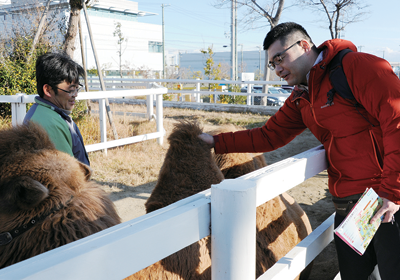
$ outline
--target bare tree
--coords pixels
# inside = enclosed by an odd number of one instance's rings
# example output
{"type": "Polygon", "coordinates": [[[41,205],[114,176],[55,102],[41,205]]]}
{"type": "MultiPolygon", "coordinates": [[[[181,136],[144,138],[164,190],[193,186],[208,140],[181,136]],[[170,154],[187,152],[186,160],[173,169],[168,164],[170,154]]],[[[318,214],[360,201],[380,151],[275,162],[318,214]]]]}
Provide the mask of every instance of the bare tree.
{"type": "Polygon", "coordinates": [[[122,72],[122,66],[123,68],[122,61],[122,56],[127,46],[126,44],[124,49],[123,50],[122,46],[124,42],[127,43],[128,39],[129,38],[125,38],[123,32],[122,34],[121,26],[122,26],[120,22],[115,22],[114,25],[115,25],[115,29],[113,33],[113,36],[118,38],[117,42],[118,46],[117,54],[118,54],[119,59],[118,63],[120,75],[121,79],[123,77],[122,72]]]}
{"type": "MultiPolygon", "coordinates": [[[[259,28],[265,28],[265,26],[269,25],[271,29],[276,26],[279,22],[282,12],[284,8],[284,4],[285,0],[266,0],[262,1],[254,0],[236,0],[237,7],[243,11],[240,21],[242,30],[254,29],[259,28]],[[268,23],[262,20],[266,19],[268,23]]],[[[215,0],[214,7],[219,8],[228,8],[232,0],[215,0]]]]}
{"type": "Polygon", "coordinates": [[[92,1],[90,0],[69,0],[70,10],[70,17],[69,19],[67,31],[65,35],[64,45],[63,50],[71,57],[73,57],[75,49],[75,41],[78,31],[78,26],[80,14],[80,12],[83,7],[83,2],[87,5],[92,1]]]}
{"type": "Polygon", "coordinates": [[[300,0],[302,4],[306,5],[310,8],[326,14],[329,24],[329,30],[331,34],[332,39],[340,37],[340,32],[344,30],[347,25],[356,22],[361,21],[368,12],[364,10],[370,5],[365,4],[365,1],[361,0],[300,0]]]}
{"type": "MultiPolygon", "coordinates": [[[[266,0],[262,1],[254,0],[236,0],[237,6],[238,8],[246,9],[242,15],[242,19],[239,19],[240,24],[241,22],[242,29],[246,30],[251,29],[264,28],[269,25],[271,30],[279,23],[281,15],[284,9],[285,0],[266,0]],[[266,18],[267,24],[265,21],[266,18]]],[[[264,80],[269,80],[270,73],[270,69],[267,67],[268,63],[268,55],[266,51],[265,52],[264,80]]],[[[227,6],[232,0],[216,0],[214,7],[221,8],[227,7],[227,6]]],[[[266,87],[263,87],[263,92],[266,93],[266,87]]],[[[264,102],[266,105],[266,98],[264,102]]]]}

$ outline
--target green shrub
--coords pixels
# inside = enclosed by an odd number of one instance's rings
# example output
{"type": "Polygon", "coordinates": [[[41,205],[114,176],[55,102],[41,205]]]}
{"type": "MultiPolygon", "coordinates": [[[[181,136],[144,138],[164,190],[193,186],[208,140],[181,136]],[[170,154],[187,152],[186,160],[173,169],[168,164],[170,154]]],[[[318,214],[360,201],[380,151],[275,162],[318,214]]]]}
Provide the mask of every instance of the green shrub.
{"type": "MultiPolygon", "coordinates": [[[[32,43],[32,39],[20,36],[10,40],[5,44],[3,46],[0,56],[0,95],[14,95],[18,93],[24,93],[30,95],[37,93],[36,86],[35,65],[37,57],[49,51],[51,47],[47,44],[39,44],[29,60],[28,58],[32,43]]],[[[11,105],[8,103],[0,103],[0,116],[6,117],[11,115],[11,105]]]]}
{"type": "Polygon", "coordinates": [[[173,95],[169,94],[163,94],[163,101],[172,101],[173,97],[173,95]]]}
{"type": "MultiPolygon", "coordinates": [[[[220,95],[219,98],[221,102],[221,103],[228,104],[238,104],[245,105],[247,102],[247,96],[237,95],[238,96],[230,95],[220,95]]],[[[238,85],[231,84],[229,85],[228,86],[228,90],[231,92],[240,92],[240,86],[238,85]]]]}
{"type": "MultiPolygon", "coordinates": [[[[55,46],[52,46],[48,43],[39,42],[36,47],[30,58],[28,58],[32,43],[32,39],[25,36],[18,36],[15,38],[8,40],[7,44],[3,44],[3,49],[0,55],[0,95],[14,95],[18,93],[24,93],[28,95],[37,95],[36,80],[36,71],[35,67],[37,58],[41,55],[53,50],[55,46]]],[[[76,102],[76,104],[72,113],[72,118],[75,120],[82,118],[87,114],[87,104],[85,100],[76,102]]],[[[11,116],[11,107],[10,103],[0,103],[0,117],[6,118],[11,116]]],[[[27,104],[27,109],[28,111],[32,104],[27,104]]]]}

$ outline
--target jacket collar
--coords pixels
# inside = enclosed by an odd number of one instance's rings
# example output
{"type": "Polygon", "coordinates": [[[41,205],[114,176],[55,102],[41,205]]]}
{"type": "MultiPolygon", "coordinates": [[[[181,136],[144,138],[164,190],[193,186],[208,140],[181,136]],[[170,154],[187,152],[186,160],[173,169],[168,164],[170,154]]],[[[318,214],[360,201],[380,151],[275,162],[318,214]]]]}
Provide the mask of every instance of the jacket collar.
{"type": "Polygon", "coordinates": [[[347,40],[339,39],[334,39],[323,42],[318,48],[319,51],[323,53],[322,60],[317,63],[313,68],[317,65],[319,65],[323,70],[325,66],[325,65],[330,64],[329,63],[339,51],[349,48],[350,49],[354,52],[357,52],[357,49],[355,45],[351,42],[347,40]]]}
{"type": "Polygon", "coordinates": [[[72,119],[71,118],[67,113],[67,112],[71,112],[62,109],[58,107],[49,101],[39,96],[36,96],[35,99],[36,102],[44,106],[49,108],[54,111],[58,113],[61,117],[69,122],[71,122],[72,119]]]}

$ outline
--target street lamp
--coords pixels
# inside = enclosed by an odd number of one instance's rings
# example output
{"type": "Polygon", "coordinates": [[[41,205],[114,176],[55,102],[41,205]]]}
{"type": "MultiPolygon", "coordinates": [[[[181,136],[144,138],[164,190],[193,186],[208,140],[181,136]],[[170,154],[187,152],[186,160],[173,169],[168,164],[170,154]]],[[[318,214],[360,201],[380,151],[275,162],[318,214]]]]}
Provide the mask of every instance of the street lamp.
{"type": "Polygon", "coordinates": [[[163,65],[162,70],[163,68],[163,79],[165,79],[165,38],[164,21],[164,7],[167,7],[171,5],[167,4],[167,5],[164,4],[161,5],[162,9],[162,52],[163,60],[162,58],[163,65]]]}
{"type": "Polygon", "coordinates": [[[257,46],[259,49],[259,71],[260,81],[261,79],[261,52],[262,46],[257,46]]]}

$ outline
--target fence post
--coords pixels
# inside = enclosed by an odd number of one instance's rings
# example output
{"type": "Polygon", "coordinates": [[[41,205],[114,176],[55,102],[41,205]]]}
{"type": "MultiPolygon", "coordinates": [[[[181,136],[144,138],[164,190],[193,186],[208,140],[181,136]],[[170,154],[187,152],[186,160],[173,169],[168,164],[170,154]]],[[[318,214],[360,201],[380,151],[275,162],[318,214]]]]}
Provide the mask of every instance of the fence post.
{"type": "MultiPolygon", "coordinates": [[[[101,142],[103,143],[107,142],[107,136],[106,119],[105,100],[106,99],[99,99],[99,116],[100,126],[101,142]]],[[[103,151],[107,156],[107,149],[104,149],[103,151]]]]}
{"type": "MultiPolygon", "coordinates": [[[[201,102],[200,99],[201,101],[200,86],[200,82],[196,82],[196,92],[197,90],[195,97],[196,95],[196,102],[200,103],[201,102]]],[[[200,81],[199,77],[198,79],[197,77],[196,80],[200,81]]]]}
{"type": "Polygon", "coordinates": [[[255,103],[253,101],[252,103],[252,98],[254,101],[254,96],[250,95],[252,87],[252,85],[251,84],[247,84],[247,105],[251,105],[255,103]]]}
{"type": "MultiPolygon", "coordinates": [[[[162,94],[158,94],[157,96],[156,94],[156,122],[157,132],[164,133],[163,122],[163,96],[162,94]]],[[[162,145],[163,143],[163,136],[161,136],[157,139],[158,143],[158,144],[162,145]]]]}
{"type": "MultiPolygon", "coordinates": [[[[154,113],[153,105],[154,107],[154,95],[152,94],[146,96],[147,115],[149,122],[152,118],[154,113]]],[[[148,83],[147,86],[148,89],[152,88],[152,84],[150,83],[148,83]]]]}
{"type": "Polygon", "coordinates": [[[22,93],[15,94],[17,95],[15,96],[20,96],[19,101],[18,103],[14,102],[11,103],[12,124],[12,126],[20,125],[22,124],[26,114],[26,105],[24,102],[24,98],[22,98],[26,95],[22,93]]]}
{"type": "Polygon", "coordinates": [[[211,269],[212,279],[238,280],[249,279],[255,279],[256,273],[256,188],[255,183],[249,180],[237,179],[226,179],[217,185],[212,185],[211,190],[211,241],[212,239],[211,258],[212,262],[211,269]]]}

